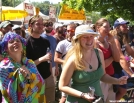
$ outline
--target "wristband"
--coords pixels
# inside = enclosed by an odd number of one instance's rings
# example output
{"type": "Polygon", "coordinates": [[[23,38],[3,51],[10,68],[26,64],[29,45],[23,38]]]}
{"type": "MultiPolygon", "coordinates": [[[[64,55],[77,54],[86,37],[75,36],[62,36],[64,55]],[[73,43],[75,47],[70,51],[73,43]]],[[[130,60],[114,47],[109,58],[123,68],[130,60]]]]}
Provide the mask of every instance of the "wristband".
{"type": "Polygon", "coordinates": [[[85,94],[85,93],[82,92],[80,96],[80,98],[83,98],[85,94]]]}

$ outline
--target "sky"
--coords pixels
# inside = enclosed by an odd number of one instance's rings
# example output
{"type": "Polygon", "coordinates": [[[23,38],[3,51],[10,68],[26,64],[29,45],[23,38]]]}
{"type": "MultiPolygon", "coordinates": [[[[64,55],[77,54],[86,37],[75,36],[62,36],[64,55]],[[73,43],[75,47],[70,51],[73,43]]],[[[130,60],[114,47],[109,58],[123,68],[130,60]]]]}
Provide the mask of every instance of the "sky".
{"type": "Polygon", "coordinates": [[[54,3],[58,4],[56,3],[63,1],[61,0],[28,0],[32,2],[34,1],[37,2],[50,1],[50,3],[56,4],[54,3]]]}

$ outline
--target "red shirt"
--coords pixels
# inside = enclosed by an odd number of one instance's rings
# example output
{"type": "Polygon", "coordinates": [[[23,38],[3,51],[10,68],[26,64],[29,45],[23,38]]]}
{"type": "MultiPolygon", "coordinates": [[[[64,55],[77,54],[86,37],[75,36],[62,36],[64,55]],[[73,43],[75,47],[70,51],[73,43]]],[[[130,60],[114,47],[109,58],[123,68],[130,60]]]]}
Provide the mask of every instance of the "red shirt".
{"type": "MultiPolygon", "coordinates": [[[[110,45],[108,49],[106,49],[102,47],[99,45],[99,47],[102,51],[104,55],[104,60],[110,58],[112,56],[112,52],[110,47],[110,45]]],[[[107,67],[105,69],[106,73],[110,75],[113,75],[114,73],[114,69],[112,63],[107,67]]]]}

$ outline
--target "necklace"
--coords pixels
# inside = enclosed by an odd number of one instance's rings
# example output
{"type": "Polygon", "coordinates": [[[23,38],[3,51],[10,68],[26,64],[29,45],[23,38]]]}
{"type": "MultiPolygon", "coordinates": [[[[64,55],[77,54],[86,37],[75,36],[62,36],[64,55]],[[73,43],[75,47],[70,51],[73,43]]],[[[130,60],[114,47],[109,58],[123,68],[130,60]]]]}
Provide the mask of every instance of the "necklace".
{"type": "MultiPolygon", "coordinates": [[[[88,65],[89,63],[89,69],[92,69],[92,65],[88,62],[85,60],[84,60],[88,65]]],[[[91,53],[90,61],[91,63],[92,54],[92,50],[91,53]]]]}

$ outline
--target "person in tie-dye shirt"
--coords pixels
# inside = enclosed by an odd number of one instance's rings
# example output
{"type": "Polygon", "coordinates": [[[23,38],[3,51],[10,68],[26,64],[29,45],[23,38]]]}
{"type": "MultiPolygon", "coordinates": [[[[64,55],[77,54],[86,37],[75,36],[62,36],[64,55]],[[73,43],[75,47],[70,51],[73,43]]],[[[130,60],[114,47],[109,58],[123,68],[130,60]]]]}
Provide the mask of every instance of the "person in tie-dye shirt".
{"type": "Polygon", "coordinates": [[[2,54],[4,58],[0,63],[0,89],[2,93],[2,103],[46,103],[45,94],[45,83],[38,71],[35,64],[34,63],[31,59],[27,59],[25,55],[26,54],[25,50],[26,48],[25,44],[26,46],[25,40],[20,36],[19,35],[12,32],[8,32],[4,37],[1,43],[1,48],[2,54]]]}

